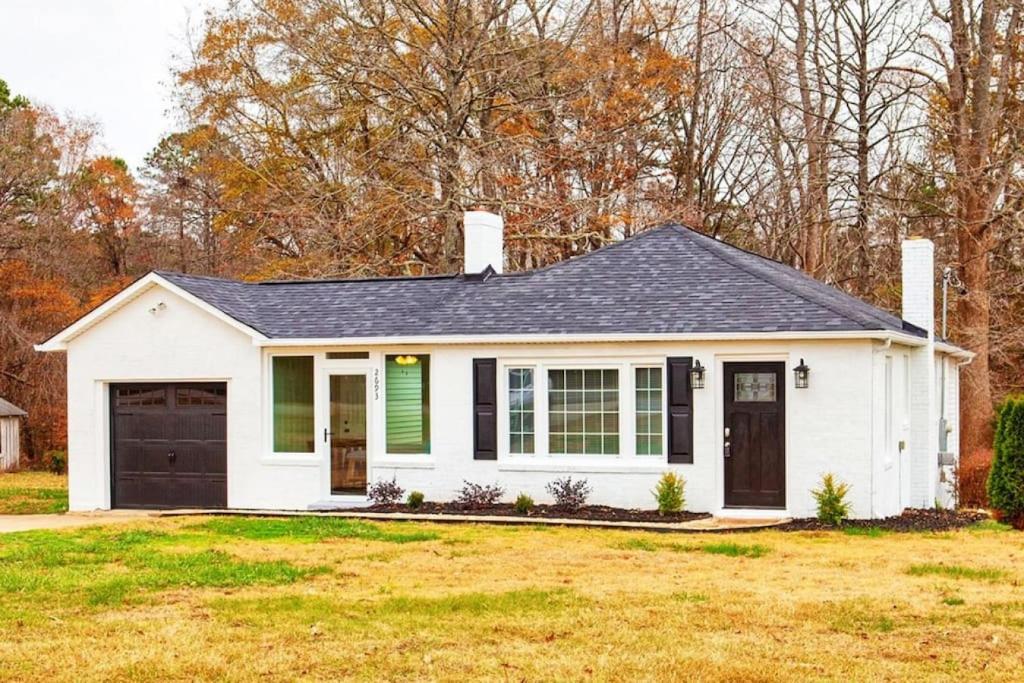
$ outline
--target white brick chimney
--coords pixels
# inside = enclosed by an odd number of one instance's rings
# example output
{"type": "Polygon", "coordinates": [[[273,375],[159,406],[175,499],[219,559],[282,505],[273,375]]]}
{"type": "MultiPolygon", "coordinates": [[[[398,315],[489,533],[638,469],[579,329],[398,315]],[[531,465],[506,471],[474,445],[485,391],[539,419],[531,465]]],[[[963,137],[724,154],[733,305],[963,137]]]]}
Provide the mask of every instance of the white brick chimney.
{"type": "Polygon", "coordinates": [[[910,419],[909,450],[902,456],[911,458],[911,507],[932,507],[936,499],[938,478],[939,415],[936,395],[934,338],[935,320],[934,308],[936,279],[934,261],[934,244],[928,239],[912,238],[902,242],[902,319],[928,331],[927,344],[912,348],[910,354],[910,419]]]}
{"type": "Polygon", "coordinates": [[[489,264],[496,273],[502,273],[504,261],[503,232],[503,220],[501,216],[485,211],[466,211],[464,215],[464,273],[475,274],[483,272],[489,264]]]}
{"type": "Polygon", "coordinates": [[[903,319],[927,331],[930,338],[934,336],[935,321],[934,306],[935,278],[934,253],[934,245],[931,240],[920,238],[911,238],[902,242],[902,315],[903,319]]]}

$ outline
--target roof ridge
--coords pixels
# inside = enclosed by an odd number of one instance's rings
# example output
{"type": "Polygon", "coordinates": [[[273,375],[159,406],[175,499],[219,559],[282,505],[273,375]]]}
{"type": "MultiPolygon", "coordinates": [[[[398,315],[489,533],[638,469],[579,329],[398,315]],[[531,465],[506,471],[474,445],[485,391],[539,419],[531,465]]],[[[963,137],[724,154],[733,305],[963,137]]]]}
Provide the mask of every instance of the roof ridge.
{"type": "Polygon", "coordinates": [[[264,285],[295,285],[362,282],[395,281],[409,281],[455,279],[461,277],[462,273],[449,274],[402,275],[392,276],[374,276],[347,278],[317,278],[288,280],[280,279],[263,280],[245,284],[264,285]]]}
{"type": "Polygon", "coordinates": [[[867,322],[854,317],[834,306],[831,302],[823,301],[820,297],[810,298],[805,292],[799,291],[744,265],[731,258],[727,253],[715,252],[697,240],[691,239],[691,234],[696,234],[718,246],[722,246],[734,249],[744,253],[756,256],[771,263],[784,266],[796,273],[802,273],[797,269],[775,260],[764,257],[726,242],[720,241],[703,234],[691,228],[676,224],[673,227],[681,234],[685,236],[693,245],[726,261],[732,266],[745,272],[762,281],[789,293],[807,302],[824,307],[842,318],[859,325],[864,326],[867,322]]]}
{"type": "Polygon", "coordinates": [[[198,279],[239,284],[253,284],[240,279],[200,274],[186,273],[177,271],[161,270],[153,270],[151,272],[161,277],[181,277],[193,279],[198,279]]]}
{"type": "Polygon", "coordinates": [[[583,260],[589,257],[633,242],[673,227],[675,224],[671,222],[665,222],[649,228],[643,229],[634,235],[610,242],[590,251],[572,256],[566,259],[538,268],[527,271],[518,271],[507,274],[532,274],[545,272],[583,260]]]}

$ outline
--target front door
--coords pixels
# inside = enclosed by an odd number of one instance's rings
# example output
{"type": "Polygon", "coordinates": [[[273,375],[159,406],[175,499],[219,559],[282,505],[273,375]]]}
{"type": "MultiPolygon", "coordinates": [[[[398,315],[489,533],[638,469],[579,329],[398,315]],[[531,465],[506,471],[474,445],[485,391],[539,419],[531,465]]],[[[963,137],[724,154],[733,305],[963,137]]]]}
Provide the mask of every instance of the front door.
{"type": "Polygon", "coordinates": [[[329,425],[327,435],[330,446],[330,490],[332,495],[365,495],[367,482],[367,383],[365,374],[330,374],[329,379],[329,425]]]}
{"type": "Polygon", "coordinates": [[[724,415],[725,435],[724,459],[725,507],[785,508],[785,364],[780,362],[724,363],[724,415]]]}

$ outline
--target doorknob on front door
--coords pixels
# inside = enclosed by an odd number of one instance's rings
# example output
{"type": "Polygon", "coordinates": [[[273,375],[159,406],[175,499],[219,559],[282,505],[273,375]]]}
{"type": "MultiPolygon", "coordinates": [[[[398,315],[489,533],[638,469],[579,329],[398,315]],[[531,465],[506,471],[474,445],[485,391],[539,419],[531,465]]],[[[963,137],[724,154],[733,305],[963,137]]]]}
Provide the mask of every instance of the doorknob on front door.
{"type": "Polygon", "coordinates": [[[729,441],[725,441],[724,444],[724,449],[723,453],[725,458],[731,458],[731,445],[729,441]]]}
{"type": "Polygon", "coordinates": [[[730,427],[726,426],[724,429],[724,436],[727,440],[730,437],[731,433],[730,427]]]}
{"type": "Polygon", "coordinates": [[[167,456],[169,462],[174,462],[175,458],[176,460],[176,455],[175,451],[171,450],[172,451],[168,451],[167,456]]]}

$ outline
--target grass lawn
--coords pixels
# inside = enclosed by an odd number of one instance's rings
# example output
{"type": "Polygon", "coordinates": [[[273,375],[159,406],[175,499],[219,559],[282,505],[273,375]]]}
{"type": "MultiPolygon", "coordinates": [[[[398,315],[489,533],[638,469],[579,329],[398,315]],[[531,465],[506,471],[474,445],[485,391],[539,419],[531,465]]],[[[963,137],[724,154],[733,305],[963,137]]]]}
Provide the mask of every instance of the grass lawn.
{"type": "Polygon", "coordinates": [[[0,473],[0,515],[11,514],[46,514],[66,512],[68,508],[67,477],[43,472],[21,471],[12,473],[0,473]]]}
{"type": "Polygon", "coordinates": [[[553,528],[374,523],[322,518],[261,519],[229,517],[144,520],[114,527],[0,535],[0,677],[19,680],[424,680],[708,679],[715,680],[1006,680],[1018,678],[1024,662],[1024,536],[990,522],[968,530],[939,534],[848,534],[841,532],[758,532],[705,536],[553,528]]]}

